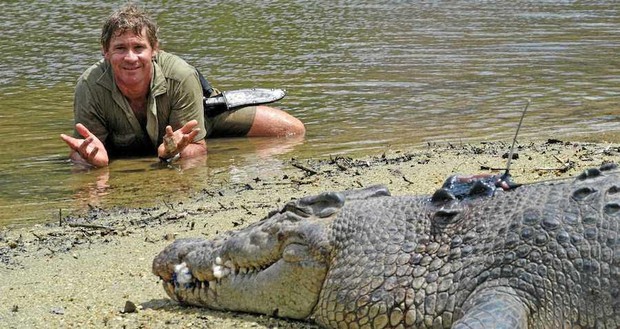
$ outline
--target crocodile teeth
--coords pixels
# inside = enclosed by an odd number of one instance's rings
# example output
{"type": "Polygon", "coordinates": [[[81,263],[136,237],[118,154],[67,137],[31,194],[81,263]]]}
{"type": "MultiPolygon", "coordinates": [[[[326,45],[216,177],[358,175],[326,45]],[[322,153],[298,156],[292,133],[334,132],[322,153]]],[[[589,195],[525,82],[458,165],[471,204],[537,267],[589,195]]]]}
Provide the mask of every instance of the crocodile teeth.
{"type": "Polygon", "coordinates": [[[174,271],[176,275],[176,281],[180,284],[187,284],[192,282],[193,281],[193,277],[190,270],[185,262],[181,263],[174,266],[174,271]]]}
{"type": "Polygon", "coordinates": [[[230,273],[230,269],[220,265],[214,265],[212,269],[213,270],[213,274],[216,279],[220,279],[229,275],[230,273]]]}
{"type": "Polygon", "coordinates": [[[224,266],[229,269],[233,272],[236,272],[236,267],[234,263],[231,261],[229,260],[224,263],[224,266]]]}

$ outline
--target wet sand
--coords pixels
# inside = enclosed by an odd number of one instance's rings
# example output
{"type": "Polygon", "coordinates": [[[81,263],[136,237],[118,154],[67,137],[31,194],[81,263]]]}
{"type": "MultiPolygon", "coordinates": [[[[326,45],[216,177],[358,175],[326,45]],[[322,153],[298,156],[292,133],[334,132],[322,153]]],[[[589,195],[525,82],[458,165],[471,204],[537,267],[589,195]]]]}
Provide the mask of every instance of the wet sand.
{"type": "MultiPolygon", "coordinates": [[[[246,182],[195,192],[182,201],[149,208],[130,209],[124,208],[105,209],[95,208],[87,213],[70,215],[55,223],[30,227],[0,230],[0,328],[94,327],[161,328],[190,327],[211,328],[316,328],[308,323],[230,312],[220,312],[178,305],[167,297],[158,280],[151,272],[151,263],[156,254],[177,237],[211,237],[223,231],[239,228],[261,219],[271,210],[281,207],[289,200],[326,191],[364,187],[376,184],[385,184],[394,195],[415,194],[431,194],[450,174],[498,173],[506,164],[508,146],[505,142],[455,145],[433,145],[420,149],[387,150],[381,154],[359,158],[338,158],[291,161],[279,177],[253,177],[246,182]]],[[[552,141],[519,143],[511,169],[514,181],[523,183],[576,175],[584,169],[610,162],[618,162],[620,151],[619,144],[552,141]]]]}

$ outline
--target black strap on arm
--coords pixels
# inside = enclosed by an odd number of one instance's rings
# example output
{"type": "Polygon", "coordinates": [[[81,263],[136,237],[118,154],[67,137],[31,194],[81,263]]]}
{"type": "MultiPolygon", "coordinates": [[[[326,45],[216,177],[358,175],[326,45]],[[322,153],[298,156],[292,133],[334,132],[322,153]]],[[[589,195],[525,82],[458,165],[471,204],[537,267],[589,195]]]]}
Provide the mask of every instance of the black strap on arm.
{"type": "Polygon", "coordinates": [[[203,95],[206,98],[210,97],[213,92],[213,89],[210,84],[206,79],[200,72],[199,70],[196,70],[202,87],[203,95]]]}

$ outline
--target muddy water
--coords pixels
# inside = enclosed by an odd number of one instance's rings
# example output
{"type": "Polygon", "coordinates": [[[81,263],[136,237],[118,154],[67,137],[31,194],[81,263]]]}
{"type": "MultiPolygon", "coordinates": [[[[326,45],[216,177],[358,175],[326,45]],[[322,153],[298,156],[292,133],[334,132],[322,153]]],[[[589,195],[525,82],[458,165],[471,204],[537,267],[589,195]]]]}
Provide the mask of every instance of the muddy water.
{"type": "Polygon", "coordinates": [[[276,175],[287,159],[375,153],[405,145],[423,145],[429,142],[453,142],[510,139],[526,98],[533,100],[522,130],[523,138],[563,138],[620,141],[620,9],[615,1],[491,1],[398,1],[380,2],[366,0],[351,2],[317,1],[173,1],[149,1],[145,6],[159,20],[163,49],[178,54],[197,66],[222,90],[251,87],[287,88],[289,95],[278,104],[306,122],[308,133],[304,140],[209,140],[210,158],[191,169],[160,168],[153,159],[126,159],[113,162],[110,168],[78,173],[66,160],[67,151],[57,134],[71,132],[73,84],[81,72],[100,58],[97,40],[102,19],[120,3],[57,1],[3,1],[0,5],[0,153],[0,226],[57,221],[60,208],[65,213],[94,206],[145,205],[189,194],[204,187],[227,184],[264,175],[276,175]]]}

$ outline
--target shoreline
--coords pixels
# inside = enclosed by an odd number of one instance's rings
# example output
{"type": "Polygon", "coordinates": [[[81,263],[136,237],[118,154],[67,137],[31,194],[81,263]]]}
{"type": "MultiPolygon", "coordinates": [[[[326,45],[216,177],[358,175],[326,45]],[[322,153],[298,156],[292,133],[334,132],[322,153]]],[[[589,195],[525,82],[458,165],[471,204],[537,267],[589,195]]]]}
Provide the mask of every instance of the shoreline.
{"type": "MultiPolygon", "coordinates": [[[[317,328],[312,324],[260,316],[180,306],[166,296],[157,277],[151,273],[151,263],[156,254],[178,237],[211,237],[221,232],[246,226],[263,218],[271,210],[280,208],[289,200],[326,191],[337,191],[379,184],[387,185],[393,195],[416,194],[431,194],[451,174],[500,173],[505,166],[509,144],[497,142],[482,143],[429,145],[425,148],[389,150],[381,154],[355,158],[341,157],[287,162],[287,166],[278,177],[253,177],[243,182],[196,191],[190,197],[172,204],[163,204],[148,208],[93,208],[88,213],[64,217],[62,225],[53,223],[0,230],[0,273],[5,281],[0,287],[0,326],[8,328],[66,327],[161,327],[264,328],[317,328]]],[[[620,144],[548,140],[521,142],[515,149],[516,157],[510,166],[514,182],[523,183],[574,176],[587,168],[619,160],[620,144]]]]}

